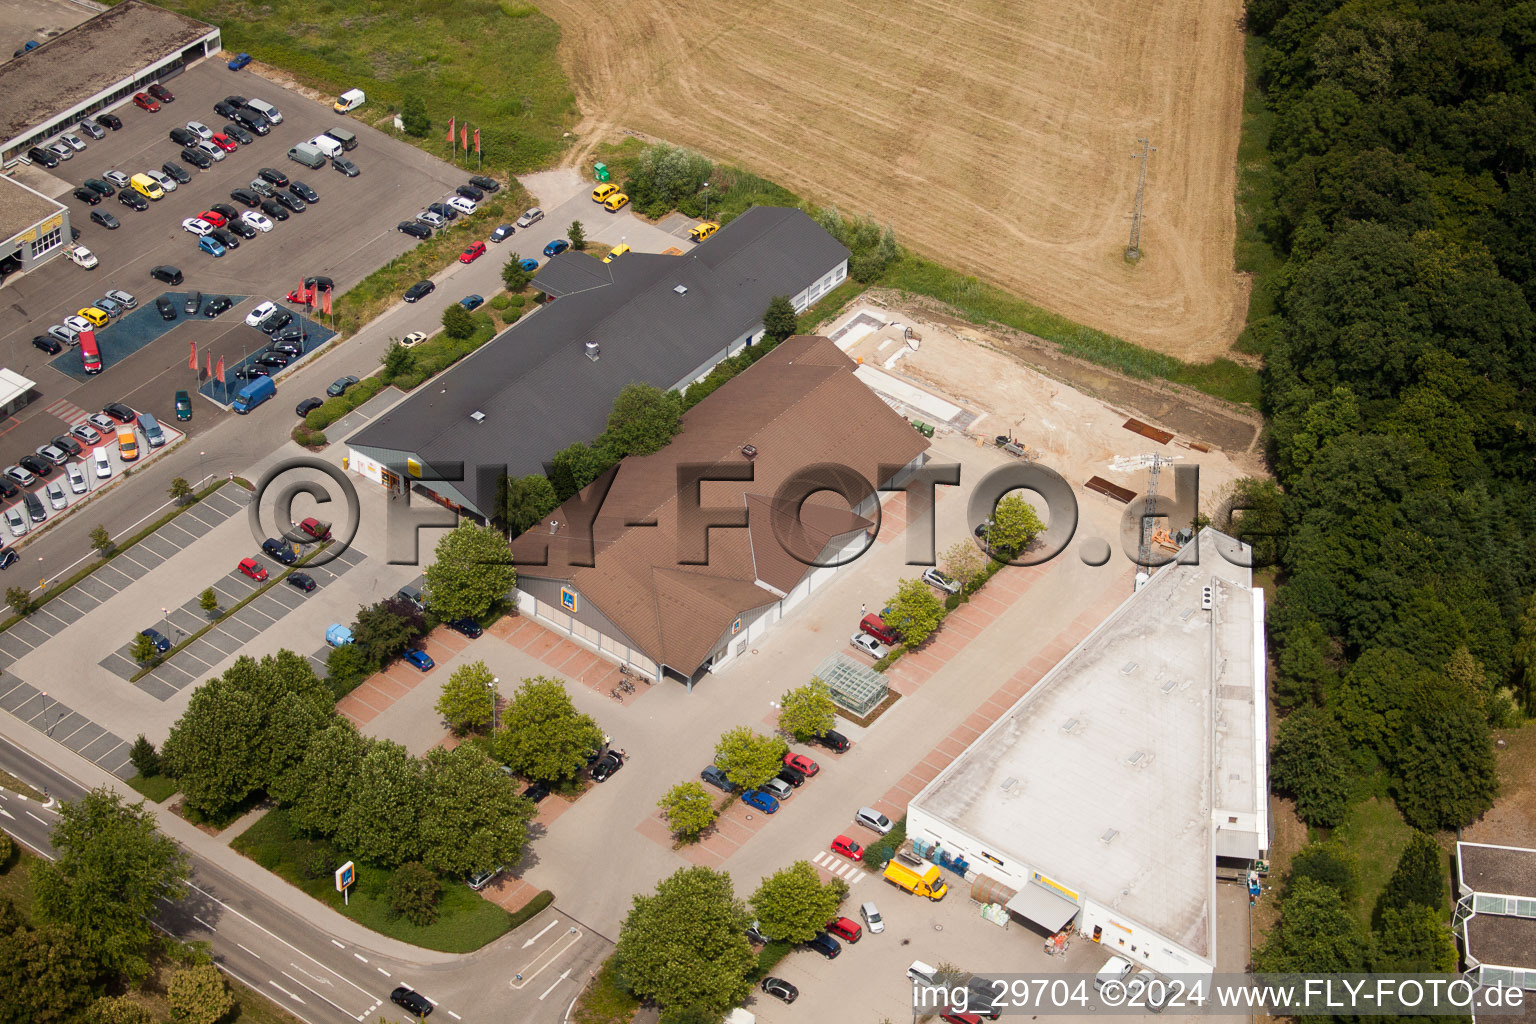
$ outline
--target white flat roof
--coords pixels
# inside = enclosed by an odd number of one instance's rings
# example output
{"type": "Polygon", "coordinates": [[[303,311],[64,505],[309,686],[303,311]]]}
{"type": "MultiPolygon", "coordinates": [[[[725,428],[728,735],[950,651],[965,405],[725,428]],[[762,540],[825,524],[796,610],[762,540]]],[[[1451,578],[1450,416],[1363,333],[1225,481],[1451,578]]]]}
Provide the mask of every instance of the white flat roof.
{"type": "Polygon", "coordinates": [[[0,368],[0,406],[7,404],[22,396],[35,387],[35,382],[14,371],[7,368],[0,368]]]}
{"type": "Polygon", "coordinates": [[[1209,528],[1200,535],[1200,565],[1169,564],[1157,572],[914,799],[912,805],[986,844],[998,855],[1016,859],[1205,957],[1214,958],[1215,861],[1212,809],[1256,804],[1254,726],[1255,612],[1250,569],[1230,562],[1221,552],[1246,562],[1249,549],[1209,528]],[[1213,608],[1201,610],[1205,587],[1212,588],[1213,608]]]}

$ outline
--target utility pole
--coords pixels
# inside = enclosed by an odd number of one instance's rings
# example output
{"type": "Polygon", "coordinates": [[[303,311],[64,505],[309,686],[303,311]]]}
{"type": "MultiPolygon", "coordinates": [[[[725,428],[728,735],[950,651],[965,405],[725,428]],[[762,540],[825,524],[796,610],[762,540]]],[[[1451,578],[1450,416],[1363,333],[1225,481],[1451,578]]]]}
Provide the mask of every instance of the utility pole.
{"type": "Polygon", "coordinates": [[[1127,261],[1135,262],[1141,258],[1140,239],[1149,153],[1156,151],[1157,147],[1150,146],[1149,139],[1144,137],[1137,140],[1141,145],[1141,153],[1133,153],[1132,158],[1141,161],[1135,199],[1129,243],[1125,255],[1127,261]]]}
{"type": "Polygon", "coordinates": [[[1138,590],[1149,580],[1153,570],[1151,563],[1152,536],[1156,529],[1159,474],[1162,467],[1173,462],[1170,458],[1155,453],[1150,456],[1148,487],[1145,496],[1145,504],[1142,517],[1138,560],[1139,566],[1135,578],[1134,589],[1138,590]]]}

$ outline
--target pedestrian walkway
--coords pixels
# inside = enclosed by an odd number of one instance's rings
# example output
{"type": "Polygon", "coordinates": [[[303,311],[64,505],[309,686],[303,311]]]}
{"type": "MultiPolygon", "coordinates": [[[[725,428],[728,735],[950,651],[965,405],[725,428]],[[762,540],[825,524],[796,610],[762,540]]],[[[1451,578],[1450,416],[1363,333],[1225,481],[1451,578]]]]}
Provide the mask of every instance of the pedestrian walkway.
{"type": "Polygon", "coordinates": [[[120,779],[125,780],[137,774],[129,759],[130,743],[9,672],[0,671],[0,708],[49,738],[55,740],[120,779]]]}
{"type": "Polygon", "coordinates": [[[86,421],[89,415],[88,411],[62,397],[47,405],[43,410],[46,414],[54,416],[62,421],[70,427],[76,426],[86,421]]]}

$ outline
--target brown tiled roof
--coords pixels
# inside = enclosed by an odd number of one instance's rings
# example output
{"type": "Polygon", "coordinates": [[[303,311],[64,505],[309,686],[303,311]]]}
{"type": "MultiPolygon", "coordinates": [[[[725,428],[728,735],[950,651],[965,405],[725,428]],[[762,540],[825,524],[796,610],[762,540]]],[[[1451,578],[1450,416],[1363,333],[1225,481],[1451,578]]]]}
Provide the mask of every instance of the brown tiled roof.
{"type": "Polygon", "coordinates": [[[781,599],[811,570],[810,562],[831,542],[868,529],[874,524],[849,512],[847,504],[825,492],[812,495],[796,516],[795,502],[778,494],[781,485],[806,468],[824,464],[844,465],[872,488],[880,468],[905,465],[927,448],[928,442],[854,376],[855,364],[825,337],[802,336],[789,339],[684,415],[680,434],[658,454],[627,459],[619,466],[593,527],[594,567],[570,564],[585,548],[564,525],[577,517],[572,506],[606,484],[602,479],[512,543],[522,576],[567,580],[650,657],[688,675],[711,653],[737,616],[781,599]],[[748,528],[709,530],[707,565],[687,564],[678,537],[677,467],[684,465],[737,467],[749,464],[741,449],[754,445],[753,480],[701,483],[700,504],[706,509],[747,510],[748,528]],[[528,563],[543,560],[547,544],[548,566],[536,567],[528,563]],[[563,524],[551,534],[550,521],[563,524]]]}

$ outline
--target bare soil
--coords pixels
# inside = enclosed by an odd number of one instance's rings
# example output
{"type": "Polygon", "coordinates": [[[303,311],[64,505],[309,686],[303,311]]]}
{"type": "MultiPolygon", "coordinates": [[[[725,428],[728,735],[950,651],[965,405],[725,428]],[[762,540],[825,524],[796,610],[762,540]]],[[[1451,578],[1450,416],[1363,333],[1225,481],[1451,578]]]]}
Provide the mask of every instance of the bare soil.
{"type": "Polygon", "coordinates": [[[1464,830],[1461,837],[1464,841],[1532,848],[1536,848],[1536,725],[1528,724],[1522,728],[1495,731],[1496,753],[1501,789],[1493,807],[1478,820],[1464,830]]]}
{"type": "Polygon", "coordinates": [[[879,5],[829,4],[808,0],[746,6],[715,0],[679,0],[663,5],[606,0],[549,0],[541,5],[562,27],[561,52],[586,120],[572,159],[581,159],[594,141],[623,131],[691,146],[780,182],[814,201],[888,221],[911,248],[1007,288],[1067,317],[1161,352],[1198,362],[1227,352],[1245,318],[1248,284],[1233,268],[1235,171],[1243,77],[1242,0],[1111,0],[1097,4],[1046,0],[895,0],[879,5]],[[1124,261],[1140,166],[1131,156],[1142,136],[1157,146],[1148,163],[1141,261],[1124,261]]]}

